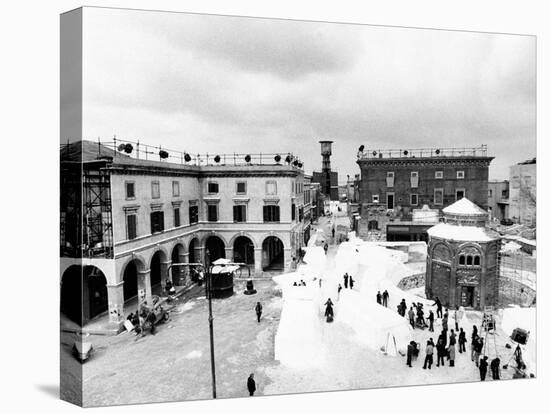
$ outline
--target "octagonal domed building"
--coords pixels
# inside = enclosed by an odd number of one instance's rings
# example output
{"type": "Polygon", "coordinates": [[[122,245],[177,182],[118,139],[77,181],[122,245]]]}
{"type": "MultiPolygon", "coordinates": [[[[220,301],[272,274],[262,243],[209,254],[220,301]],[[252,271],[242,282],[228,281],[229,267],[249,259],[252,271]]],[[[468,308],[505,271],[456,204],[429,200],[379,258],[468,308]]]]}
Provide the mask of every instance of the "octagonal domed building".
{"type": "Polygon", "coordinates": [[[487,306],[496,306],[498,302],[498,264],[497,257],[500,246],[500,238],[499,234],[486,227],[488,213],[467,199],[463,198],[443,210],[443,221],[427,230],[429,235],[426,274],[426,282],[425,289],[427,298],[432,299],[439,298],[444,306],[451,308],[462,306],[466,308],[483,309],[487,306]]]}

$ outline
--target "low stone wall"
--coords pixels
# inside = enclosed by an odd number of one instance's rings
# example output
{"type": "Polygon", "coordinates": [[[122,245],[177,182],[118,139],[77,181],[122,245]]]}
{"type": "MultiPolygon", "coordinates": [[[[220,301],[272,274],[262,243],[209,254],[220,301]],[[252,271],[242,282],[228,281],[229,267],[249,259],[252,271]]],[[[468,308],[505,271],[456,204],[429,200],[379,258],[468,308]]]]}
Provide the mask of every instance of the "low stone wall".
{"type": "Polygon", "coordinates": [[[404,278],[400,281],[397,287],[403,290],[408,290],[425,286],[425,273],[418,273],[404,278]]]}
{"type": "Polygon", "coordinates": [[[499,279],[499,296],[498,300],[500,308],[511,305],[516,305],[524,307],[533,306],[536,302],[536,291],[522,283],[510,278],[501,276],[499,279]]]}

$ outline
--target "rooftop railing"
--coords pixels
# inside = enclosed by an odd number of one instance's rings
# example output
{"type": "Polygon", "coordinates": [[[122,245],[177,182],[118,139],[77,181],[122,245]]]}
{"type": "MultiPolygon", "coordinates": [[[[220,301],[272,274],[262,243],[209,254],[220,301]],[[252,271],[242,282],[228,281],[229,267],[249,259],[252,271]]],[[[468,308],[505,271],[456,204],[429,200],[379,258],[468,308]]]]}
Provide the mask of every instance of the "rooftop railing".
{"type": "Polygon", "coordinates": [[[154,161],[193,166],[217,166],[228,165],[241,166],[264,165],[288,165],[301,170],[304,170],[304,163],[295,154],[286,152],[276,153],[217,153],[196,154],[189,152],[170,149],[160,146],[156,146],[145,144],[139,141],[131,141],[114,138],[111,140],[97,140],[98,155],[106,155],[115,157],[119,155],[141,160],[154,161]],[[110,149],[109,154],[101,154],[102,147],[110,149]]]}
{"type": "Polygon", "coordinates": [[[471,147],[439,148],[428,148],[406,149],[365,149],[358,151],[357,156],[358,160],[368,159],[399,158],[433,158],[456,157],[487,157],[487,145],[484,144],[478,147],[471,147]]]}

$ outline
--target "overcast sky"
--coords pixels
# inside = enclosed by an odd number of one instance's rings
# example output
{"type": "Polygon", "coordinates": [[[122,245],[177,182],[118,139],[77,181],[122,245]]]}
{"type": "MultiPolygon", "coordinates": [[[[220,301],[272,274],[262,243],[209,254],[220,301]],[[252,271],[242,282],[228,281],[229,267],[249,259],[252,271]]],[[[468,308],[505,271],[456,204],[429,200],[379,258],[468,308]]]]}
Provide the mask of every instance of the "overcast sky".
{"type": "Polygon", "coordinates": [[[194,153],[253,152],[295,152],[304,160],[307,173],[321,168],[320,139],[334,140],[332,166],[340,173],[340,181],[359,172],[355,157],[359,144],[374,149],[489,145],[489,154],[496,157],[490,168],[490,179],[507,179],[509,165],[536,156],[535,106],[536,102],[535,37],[371,26],[88,8],[84,14],[84,82],[83,137],[89,139],[117,137],[194,153]]]}

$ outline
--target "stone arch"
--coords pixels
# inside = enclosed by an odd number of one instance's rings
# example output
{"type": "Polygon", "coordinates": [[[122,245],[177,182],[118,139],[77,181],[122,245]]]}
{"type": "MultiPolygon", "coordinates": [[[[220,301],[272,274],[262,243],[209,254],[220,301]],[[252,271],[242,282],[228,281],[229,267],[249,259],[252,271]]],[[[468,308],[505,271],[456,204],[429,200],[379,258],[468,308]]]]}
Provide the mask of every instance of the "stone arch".
{"type": "Polygon", "coordinates": [[[187,273],[187,269],[183,266],[173,266],[177,263],[182,263],[186,262],[187,257],[184,257],[185,251],[185,245],[179,242],[174,244],[172,248],[171,259],[171,263],[172,265],[170,274],[172,282],[176,285],[181,285],[185,284],[185,274],[187,273]]]}
{"type": "Polygon", "coordinates": [[[262,270],[267,271],[277,271],[284,270],[284,252],[285,248],[284,244],[283,239],[275,235],[269,235],[265,237],[262,243],[262,270]]]}
{"type": "Polygon", "coordinates": [[[150,274],[150,278],[151,290],[153,294],[160,295],[162,291],[162,284],[163,280],[167,277],[167,268],[166,263],[169,257],[166,251],[163,247],[159,247],[152,253],[149,264],[150,274]]]}
{"type": "Polygon", "coordinates": [[[467,242],[458,246],[456,255],[455,256],[456,265],[460,265],[464,264],[470,266],[472,265],[477,266],[483,266],[485,262],[485,254],[483,248],[479,244],[472,242],[467,242]],[[465,263],[461,263],[461,256],[466,256],[465,263]],[[476,262],[476,256],[478,257],[479,263],[475,264],[476,262]]]}
{"type": "Polygon", "coordinates": [[[199,237],[198,238],[195,234],[189,241],[187,250],[189,253],[188,259],[189,263],[196,263],[201,262],[201,259],[199,254],[197,254],[196,250],[200,248],[201,244],[199,237]]]}
{"type": "Polygon", "coordinates": [[[146,270],[145,260],[140,256],[136,255],[132,255],[126,262],[123,267],[121,274],[121,278],[123,282],[123,302],[127,302],[137,297],[138,291],[139,281],[139,274],[146,270]]]}
{"type": "Polygon", "coordinates": [[[430,246],[430,250],[429,254],[431,259],[433,259],[449,263],[453,262],[453,248],[448,242],[444,241],[437,241],[430,246]]]}
{"type": "Polygon", "coordinates": [[[91,265],[72,265],[67,268],[62,275],[61,282],[61,312],[71,320],[81,326],[95,317],[102,314],[108,310],[108,302],[107,279],[103,271],[98,267],[91,265]]]}
{"type": "Polygon", "coordinates": [[[239,262],[245,263],[253,266],[255,262],[255,253],[254,255],[255,247],[254,241],[249,235],[242,234],[232,238],[232,242],[230,246],[233,250],[233,257],[234,261],[239,262]]]}
{"type": "Polygon", "coordinates": [[[208,254],[210,262],[214,262],[216,260],[220,258],[226,258],[225,249],[227,245],[225,240],[217,234],[210,234],[204,238],[204,244],[205,254],[208,254]]]}
{"type": "Polygon", "coordinates": [[[250,239],[254,246],[254,248],[257,248],[257,242],[256,240],[250,233],[241,231],[233,235],[227,245],[228,246],[234,246],[236,239],[243,236],[248,238],[249,239],[250,239]]]}

